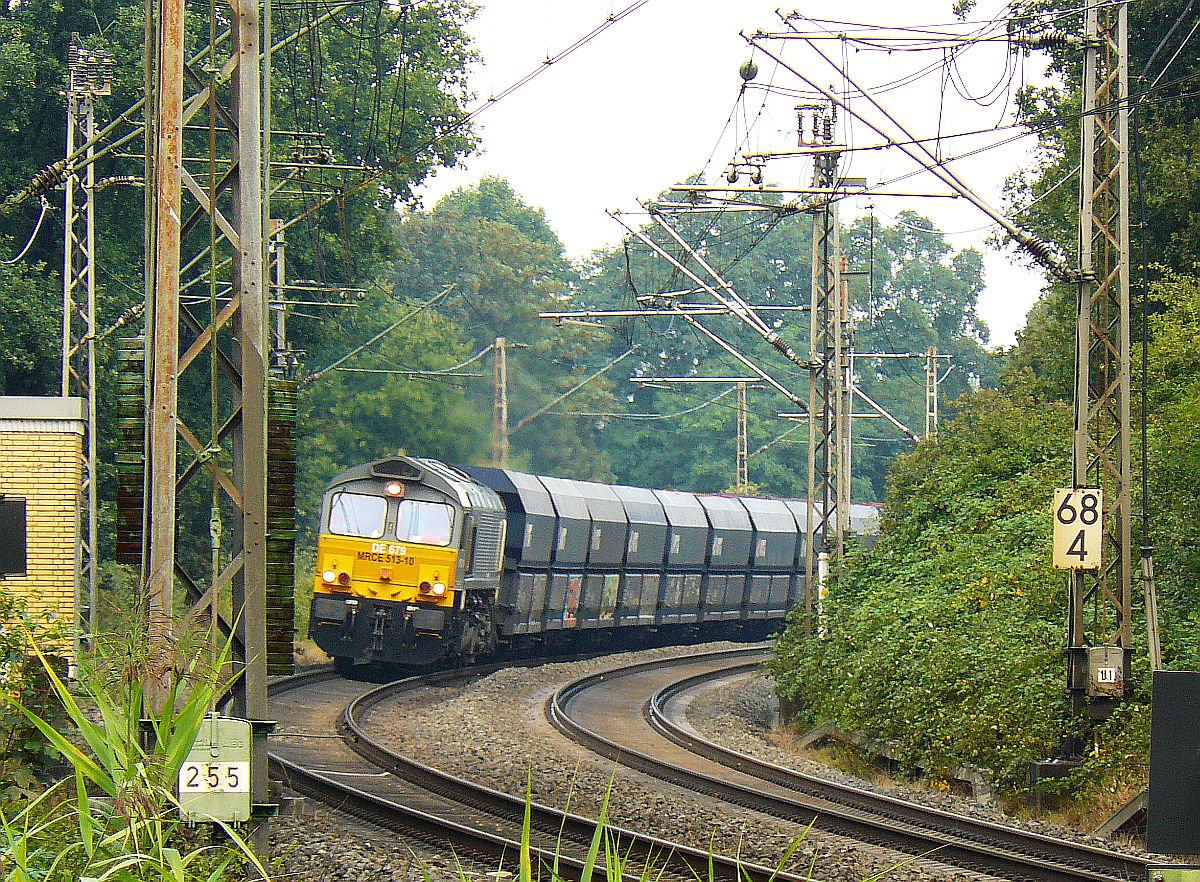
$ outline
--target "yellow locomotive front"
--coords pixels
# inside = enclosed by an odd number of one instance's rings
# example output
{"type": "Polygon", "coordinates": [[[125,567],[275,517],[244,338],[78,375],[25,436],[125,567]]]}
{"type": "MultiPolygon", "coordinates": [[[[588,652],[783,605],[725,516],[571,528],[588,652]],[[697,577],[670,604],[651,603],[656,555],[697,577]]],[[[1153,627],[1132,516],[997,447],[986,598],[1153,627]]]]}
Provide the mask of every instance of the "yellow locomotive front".
{"type": "Polygon", "coordinates": [[[421,468],[406,458],[396,458],[358,467],[340,475],[328,488],[323,499],[310,627],[312,639],[344,669],[357,663],[383,661],[393,664],[427,664],[453,651],[447,640],[456,630],[464,599],[456,588],[460,579],[460,550],[465,511],[457,498],[427,479],[421,468]]]}

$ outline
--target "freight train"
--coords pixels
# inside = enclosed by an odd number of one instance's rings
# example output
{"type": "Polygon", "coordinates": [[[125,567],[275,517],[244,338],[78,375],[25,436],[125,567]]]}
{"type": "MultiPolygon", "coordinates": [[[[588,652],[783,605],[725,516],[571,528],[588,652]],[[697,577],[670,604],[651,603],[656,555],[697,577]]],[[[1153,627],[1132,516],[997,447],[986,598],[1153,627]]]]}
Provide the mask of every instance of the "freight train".
{"type": "MultiPolygon", "coordinates": [[[[662,642],[686,642],[700,638],[761,637],[778,628],[790,608],[804,597],[805,501],[702,494],[599,484],[483,467],[455,467],[427,458],[391,456],[338,474],[324,493],[309,634],[344,674],[363,664],[402,667],[473,661],[501,649],[524,651],[617,640],[622,636],[652,634],[662,642]]],[[[850,516],[853,532],[871,534],[879,512],[872,506],[855,505],[850,516]]]]}

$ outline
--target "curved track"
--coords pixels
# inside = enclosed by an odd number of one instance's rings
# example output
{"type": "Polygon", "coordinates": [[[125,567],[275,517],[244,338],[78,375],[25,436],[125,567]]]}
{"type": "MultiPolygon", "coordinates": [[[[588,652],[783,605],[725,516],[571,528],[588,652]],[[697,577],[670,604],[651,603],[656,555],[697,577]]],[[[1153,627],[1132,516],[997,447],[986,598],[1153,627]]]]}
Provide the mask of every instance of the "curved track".
{"type": "MultiPolygon", "coordinates": [[[[369,739],[360,722],[372,706],[403,691],[482,676],[500,666],[489,666],[466,672],[446,672],[404,680],[380,687],[343,680],[326,671],[281,681],[272,688],[271,709],[279,724],[269,746],[272,773],[291,788],[338,809],[437,846],[451,846],[455,852],[511,867],[518,861],[527,801],[447,775],[395,752],[369,739]]],[[[639,879],[647,862],[663,880],[739,880],[743,882],[801,882],[805,878],[730,859],[619,828],[608,827],[622,854],[631,860],[625,878],[639,879]]],[[[596,826],[594,821],[533,803],[528,805],[531,858],[567,878],[580,878],[596,826]]]]}
{"type": "Polygon", "coordinates": [[[689,692],[716,679],[738,678],[754,668],[765,655],[761,650],[736,650],[632,666],[582,679],[564,687],[547,702],[547,716],[566,735],[601,754],[650,775],[731,803],[804,824],[811,822],[819,829],[931,859],[940,864],[1009,879],[1045,882],[1097,882],[1145,878],[1147,860],[953,814],[815,778],[722,748],[675,720],[689,692]]]}

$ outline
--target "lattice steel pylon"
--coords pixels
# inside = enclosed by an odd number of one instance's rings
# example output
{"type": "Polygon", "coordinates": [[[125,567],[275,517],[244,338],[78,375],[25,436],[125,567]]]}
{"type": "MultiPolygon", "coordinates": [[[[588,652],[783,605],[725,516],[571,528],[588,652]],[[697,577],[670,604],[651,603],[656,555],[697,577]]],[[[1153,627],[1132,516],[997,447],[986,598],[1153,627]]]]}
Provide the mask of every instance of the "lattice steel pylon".
{"type": "Polygon", "coordinates": [[[95,634],[99,577],[98,570],[96,387],[96,290],[94,210],[95,178],[95,147],[94,97],[111,94],[111,54],[85,48],[75,33],[68,50],[68,83],[66,93],[66,167],[64,177],[64,248],[61,395],[80,397],[83,401],[84,429],[84,460],[81,489],[81,522],[75,549],[77,606],[76,641],[81,631],[89,635],[95,634]]]}
{"type": "Polygon", "coordinates": [[[934,345],[927,348],[925,371],[925,429],[924,440],[931,440],[936,439],[938,433],[939,417],[939,398],[940,374],[938,362],[938,350],[934,345]]]}
{"type": "Polygon", "coordinates": [[[1073,486],[1104,488],[1105,545],[1101,567],[1096,572],[1074,571],[1071,576],[1068,686],[1076,713],[1086,709],[1094,720],[1106,717],[1115,702],[1128,693],[1131,651],[1131,461],[1130,372],[1128,88],[1128,4],[1089,2],[1086,15],[1080,227],[1080,282],[1078,295],[1073,486]],[[1093,676],[1092,653],[1109,651],[1105,666],[1119,653],[1120,681],[1093,676]]]}
{"type": "Polygon", "coordinates": [[[494,397],[491,465],[500,468],[507,468],[510,451],[508,398],[507,348],[506,338],[497,337],[494,344],[494,397]]]}
{"type": "MultiPolygon", "coordinates": [[[[846,397],[843,393],[847,355],[844,336],[841,275],[840,230],[836,199],[831,194],[813,212],[812,292],[810,322],[810,372],[808,432],[808,519],[805,556],[806,588],[806,630],[811,630],[812,610],[819,609],[827,591],[828,563],[842,558],[850,501],[842,496],[849,486],[838,478],[843,467],[843,439],[849,419],[846,397]]],[[[803,105],[799,108],[801,145],[832,147],[837,112],[833,105],[803,105]]],[[[831,190],[837,187],[839,154],[831,149],[814,153],[813,187],[831,190]]]]}
{"type": "Polygon", "coordinates": [[[749,485],[748,462],[749,456],[748,445],[748,385],[745,381],[737,383],[737,440],[736,463],[736,489],[738,493],[744,494],[749,492],[749,485]]]}
{"type": "MultiPolygon", "coordinates": [[[[184,64],[184,0],[156,0],[153,35],[146,48],[148,85],[147,152],[149,169],[147,273],[153,278],[147,301],[148,378],[147,449],[148,549],[144,577],[152,658],[169,658],[177,629],[186,620],[210,620],[215,640],[231,639],[234,681],[228,696],[233,715],[252,721],[257,735],[265,735],[267,668],[266,636],[267,496],[266,492],[268,323],[263,230],[270,211],[263,184],[263,96],[260,63],[262,39],[259,0],[229,0],[227,11],[214,0],[209,17],[195,16],[210,43],[204,68],[184,64]],[[202,293],[181,302],[181,274],[202,293]],[[176,594],[186,601],[186,616],[175,609],[176,594]],[[210,506],[206,526],[200,517],[206,504],[210,506]]],[[[251,769],[251,800],[259,809],[269,802],[265,739],[256,736],[251,769]]],[[[265,848],[266,821],[253,833],[256,847],[265,848]]]]}

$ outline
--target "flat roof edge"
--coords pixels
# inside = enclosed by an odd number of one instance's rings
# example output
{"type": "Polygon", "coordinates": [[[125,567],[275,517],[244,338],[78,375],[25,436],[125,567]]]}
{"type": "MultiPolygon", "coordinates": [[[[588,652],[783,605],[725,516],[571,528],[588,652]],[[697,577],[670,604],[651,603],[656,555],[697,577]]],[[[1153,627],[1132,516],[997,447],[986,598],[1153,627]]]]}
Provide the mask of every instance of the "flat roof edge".
{"type": "Polygon", "coordinates": [[[18,396],[0,396],[0,420],[11,421],[83,420],[83,399],[78,397],[18,396]]]}

